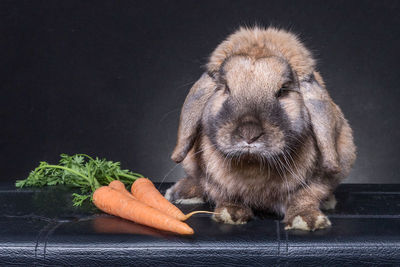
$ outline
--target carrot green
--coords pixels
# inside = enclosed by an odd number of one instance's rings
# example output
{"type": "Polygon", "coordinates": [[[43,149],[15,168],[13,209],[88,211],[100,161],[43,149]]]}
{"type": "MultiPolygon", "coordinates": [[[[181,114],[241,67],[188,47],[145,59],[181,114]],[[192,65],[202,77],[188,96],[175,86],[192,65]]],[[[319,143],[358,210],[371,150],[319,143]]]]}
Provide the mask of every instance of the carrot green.
{"type": "Polygon", "coordinates": [[[58,165],[52,165],[46,162],[40,162],[39,166],[32,171],[26,179],[16,181],[16,187],[23,187],[34,186],[39,187],[56,185],[60,184],[80,188],[81,194],[73,193],[73,206],[80,206],[87,199],[92,199],[93,192],[98,188],[104,185],[108,185],[112,180],[119,180],[125,184],[125,186],[129,186],[138,178],[143,177],[141,174],[135,173],[128,170],[121,169],[120,162],[113,162],[105,159],[93,158],[85,154],[77,154],[70,156],[66,154],[61,154],[61,158],[58,165]]]}

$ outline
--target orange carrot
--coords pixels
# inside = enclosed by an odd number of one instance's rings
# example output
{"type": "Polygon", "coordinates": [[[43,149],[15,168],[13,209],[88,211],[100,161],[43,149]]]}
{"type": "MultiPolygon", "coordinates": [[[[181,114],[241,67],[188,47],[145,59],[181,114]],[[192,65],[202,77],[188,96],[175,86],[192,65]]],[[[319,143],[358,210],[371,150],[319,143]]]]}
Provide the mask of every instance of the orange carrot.
{"type": "Polygon", "coordinates": [[[207,211],[194,211],[190,213],[185,215],[182,211],[162,196],[160,192],[156,189],[154,185],[149,179],[145,178],[138,178],[132,185],[131,190],[133,197],[138,200],[168,215],[181,221],[184,221],[191,217],[192,215],[200,213],[216,214],[218,213],[207,211]]]}
{"type": "Polygon", "coordinates": [[[186,224],[169,216],[126,195],[108,186],[102,186],[95,191],[93,195],[93,204],[101,210],[107,213],[145,225],[158,229],[186,235],[190,235],[194,233],[193,229],[186,224]]]}
{"type": "Polygon", "coordinates": [[[132,198],[134,198],[132,194],[126,189],[124,184],[120,181],[119,180],[115,180],[111,182],[110,182],[108,186],[132,198]]]}
{"type": "Polygon", "coordinates": [[[131,191],[132,195],[138,200],[166,214],[181,221],[186,220],[186,217],[184,213],[162,196],[160,192],[156,189],[154,185],[149,179],[145,178],[139,178],[132,184],[131,191]]]}

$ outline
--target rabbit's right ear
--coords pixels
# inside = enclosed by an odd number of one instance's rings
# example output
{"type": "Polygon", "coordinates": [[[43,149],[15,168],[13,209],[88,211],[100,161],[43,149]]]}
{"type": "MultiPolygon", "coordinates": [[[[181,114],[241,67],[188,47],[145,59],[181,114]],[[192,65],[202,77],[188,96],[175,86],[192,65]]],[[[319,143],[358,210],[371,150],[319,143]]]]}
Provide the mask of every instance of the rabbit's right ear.
{"type": "Polygon", "coordinates": [[[332,100],[325,88],[322,78],[318,72],[313,72],[306,80],[300,81],[300,87],[304,102],[310,116],[312,128],[322,157],[322,168],[329,173],[338,173],[340,170],[340,165],[338,159],[336,139],[341,127],[341,123],[343,120],[343,116],[340,110],[332,100]]]}
{"type": "Polygon", "coordinates": [[[182,161],[186,156],[188,152],[192,147],[197,136],[203,111],[207,101],[214,91],[216,87],[214,80],[205,72],[196,83],[192,87],[186,98],[181,111],[180,120],[176,145],[171,157],[172,160],[178,163],[182,161]]]}

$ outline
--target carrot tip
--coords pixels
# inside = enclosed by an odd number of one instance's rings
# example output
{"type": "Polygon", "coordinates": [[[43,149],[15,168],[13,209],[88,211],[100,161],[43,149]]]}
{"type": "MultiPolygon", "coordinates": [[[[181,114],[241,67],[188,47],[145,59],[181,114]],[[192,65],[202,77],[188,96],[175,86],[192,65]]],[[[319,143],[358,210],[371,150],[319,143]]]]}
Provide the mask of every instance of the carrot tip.
{"type": "Polygon", "coordinates": [[[194,211],[192,212],[191,212],[185,215],[185,218],[182,220],[184,221],[188,219],[193,215],[202,213],[207,214],[212,214],[217,215],[221,213],[206,211],[194,211]]]}

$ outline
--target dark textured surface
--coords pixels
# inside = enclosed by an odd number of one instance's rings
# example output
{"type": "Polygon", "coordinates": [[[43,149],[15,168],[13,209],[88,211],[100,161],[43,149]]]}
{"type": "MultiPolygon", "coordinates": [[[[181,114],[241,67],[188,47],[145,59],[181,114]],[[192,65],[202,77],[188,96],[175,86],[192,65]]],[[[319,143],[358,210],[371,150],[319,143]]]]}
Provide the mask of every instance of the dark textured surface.
{"type": "MultiPolygon", "coordinates": [[[[219,224],[211,220],[208,215],[198,215],[189,219],[188,223],[196,232],[194,236],[184,237],[162,232],[121,219],[99,213],[90,204],[80,208],[71,207],[71,190],[61,187],[15,190],[11,184],[4,183],[0,185],[0,265],[18,264],[29,265],[35,263],[39,265],[112,265],[159,266],[194,265],[201,266],[224,265],[236,266],[297,265],[322,266],[343,264],[348,265],[388,264],[395,265],[400,264],[400,185],[343,185],[338,188],[336,195],[338,202],[336,210],[327,213],[333,224],[332,228],[314,232],[292,231],[286,232],[277,217],[267,214],[262,218],[258,218],[245,225],[238,226],[219,224]]],[[[181,205],[182,211],[209,209],[209,205],[181,205]]],[[[167,188],[167,183],[162,188],[167,188]]]]}
{"type": "Polygon", "coordinates": [[[400,100],[399,84],[400,34],[400,1],[355,0],[351,1],[341,0],[330,1],[306,0],[217,0],[166,0],[104,1],[55,0],[15,1],[1,0],[0,5],[0,126],[0,160],[1,180],[23,179],[41,161],[57,162],[60,153],[84,153],[123,162],[123,166],[144,174],[156,181],[175,181],[183,176],[182,169],[170,160],[177,132],[179,112],[189,88],[200,76],[209,55],[222,40],[241,25],[273,25],[297,32],[317,57],[319,67],[334,101],[340,106],[353,127],[358,151],[358,159],[347,183],[400,183],[398,174],[400,126],[398,107],[400,100]]]}

